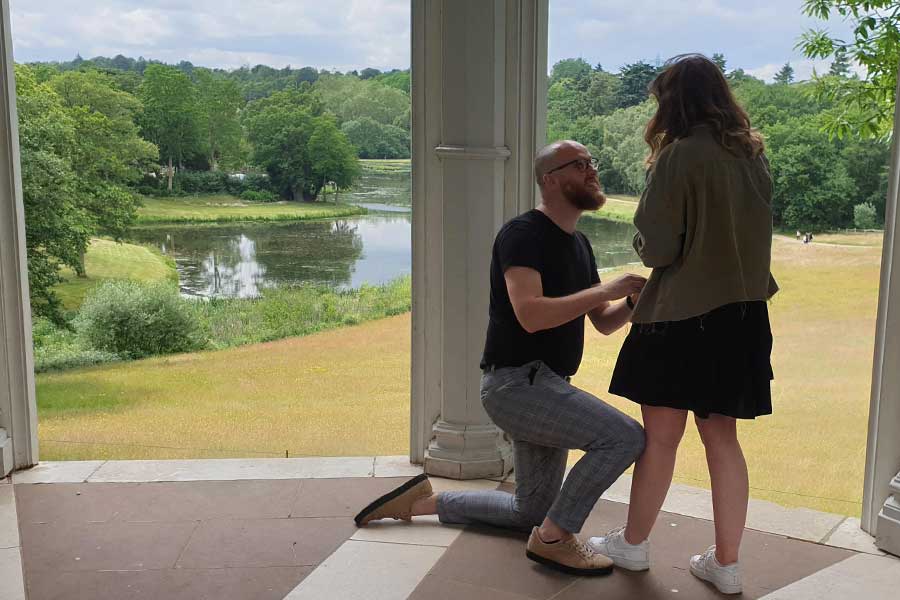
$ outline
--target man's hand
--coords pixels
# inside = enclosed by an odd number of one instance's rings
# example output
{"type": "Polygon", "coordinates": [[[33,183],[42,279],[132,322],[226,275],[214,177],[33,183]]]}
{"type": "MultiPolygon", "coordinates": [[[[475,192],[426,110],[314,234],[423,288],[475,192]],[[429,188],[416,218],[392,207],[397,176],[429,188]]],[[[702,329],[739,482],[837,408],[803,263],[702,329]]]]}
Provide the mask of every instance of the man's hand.
{"type": "Polygon", "coordinates": [[[604,299],[608,301],[620,299],[630,295],[638,295],[643,288],[647,281],[645,277],[639,275],[627,273],[620,276],[607,283],[602,284],[598,287],[603,291],[604,299]]]}
{"type": "Polygon", "coordinates": [[[630,295],[632,305],[636,305],[640,297],[641,293],[642,292],[638,292],[630,295]]]}

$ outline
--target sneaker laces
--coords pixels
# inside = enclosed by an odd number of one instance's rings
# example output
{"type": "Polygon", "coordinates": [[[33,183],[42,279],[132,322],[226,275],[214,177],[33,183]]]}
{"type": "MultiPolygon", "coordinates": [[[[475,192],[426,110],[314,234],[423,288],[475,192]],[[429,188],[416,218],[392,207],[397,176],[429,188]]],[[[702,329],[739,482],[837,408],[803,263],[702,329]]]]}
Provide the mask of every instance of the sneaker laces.
{"type": "Polygon", "coordinates": [[[574,538],[571,543],[576,552],[580,557],[586,561],[592,560],[595,554],[588,546],[588,545],[582,542],[578,539],[574,538]]]}
{"type": "Polygon", "coordinates": [[[624,540],[624,530],[627,528],[624,525],[613,529],[608,532],[605,537],[607,541],[615,537],[622,537],[624,540]]]}
{"type": "Polygon", "coordinates": [[[701,556],[701,560],[704,568],[708,567],[710,560],[715,560],[716,545],[710,545],[707,549],[701,556]]]}

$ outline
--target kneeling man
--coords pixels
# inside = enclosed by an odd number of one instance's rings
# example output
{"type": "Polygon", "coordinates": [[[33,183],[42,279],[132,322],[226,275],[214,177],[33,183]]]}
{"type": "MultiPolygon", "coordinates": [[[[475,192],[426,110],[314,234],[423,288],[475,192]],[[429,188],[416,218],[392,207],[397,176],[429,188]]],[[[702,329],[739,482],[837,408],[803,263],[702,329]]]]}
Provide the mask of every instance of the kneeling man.
{"type": "Polygon", "coordinates": [[[610,573],[613,562],[578,539],[577,534],[602,493],[637,459],[644,447],[644,431],[636,421],[569,382],[582,362],[585,314],[602,334],[611,334],[629,321],[632,306],[646,279],[630,273],[601,284],[590,242],[575,227],[584,210],[598,210],[605,202],[597,176],[595,160],[581,143],[565,141],[546,146],[535,158],[535,176],[543,198],[540,206],[507,222],[497,234],[492,253],[489,322],[482,364],[481,398],[487,414],[514,442],[516,485],[515,494],[498,491],[434,492],[424,474],[369,504],[355,519],[359,527],[379,518],[410,519],[414,516],[437,514],[443,523],[468,524],[478,523],[529,531],[526,556],[540,563],[569,573],[586,575],[610,573]],[[569,449],[582,449],[585,453],[563,482],[569,449]]]}

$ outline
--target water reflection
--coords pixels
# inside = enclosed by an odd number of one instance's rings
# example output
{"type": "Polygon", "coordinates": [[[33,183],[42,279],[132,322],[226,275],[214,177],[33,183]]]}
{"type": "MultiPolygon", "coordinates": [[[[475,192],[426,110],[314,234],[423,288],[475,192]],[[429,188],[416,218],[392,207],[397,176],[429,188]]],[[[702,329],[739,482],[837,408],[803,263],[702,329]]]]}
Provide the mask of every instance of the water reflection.
{"type": "Polygon", "coordinates": [[[241,234],[238,239],[229,241],[229,252],[221,255],[215,251],[210,251],[207,257],[201,264],[202,275],[201,280],[206,282],[206,288],[197,294],[209,297],[228,297],[251,298],[260,296],[260,285],[265,281],[266,267],[256,260],[256,243],[245,235],[241,234]],[[230,259],[237,257],[236,262],[230,259]]]}
{"type": "Polygon", "coordinates": [[[611,221],[588,217],[584,217],[579,221],[578,229],[586,235],[591,243],[598,267],[600,271],[640,261],[632,246],[633,237],[636,230],[631,224],[611,221]]]}
{"type": "MultiPolygon", "coordinates": [[[[175,260],[183,293],[194,296],[251,298],[259,296],[266,288],[311,283],[322,284],[337,289],[356,288],[364,284],[382,284],[411,272],[411,218],[409,213],[382,213],[355,218],[289,223],[246,223],[219,225],[162,226],[135,230],[131,236],[136,242],[153,244],[175,260]]],[[[638,260],[630,245],[634,229],[629,225],[584,217],[578,227],[590,238],[600,270],[627,264],[638,260]]]]}

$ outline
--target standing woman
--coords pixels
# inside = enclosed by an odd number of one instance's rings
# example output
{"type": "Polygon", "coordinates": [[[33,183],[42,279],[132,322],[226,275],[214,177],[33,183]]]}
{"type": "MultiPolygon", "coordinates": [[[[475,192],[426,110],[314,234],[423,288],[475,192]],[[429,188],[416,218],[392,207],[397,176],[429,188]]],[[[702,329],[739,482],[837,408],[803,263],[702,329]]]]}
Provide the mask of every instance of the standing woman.
{"type": "Polygon", "coordinates": [[[641,404],[647,447],[634,468],[627,524],[590,543],[624,569],[649,569],[649,535],[671,484],[677,449],[685,428],[688,411],[692,411],[705,448],[711,482],[715,527],[715,545],[690,559],[690,572],[728,594],[742,591],[738,557],[748,503],[748,472],[737,434],[736,421],[772,413],[770,389],[772,339],[766,302],[778,289],[770,273],[772,230],[772,182],[761,136],[751,127],[747,113],[737,104],[720,69],[706,57],[692,54],[674,57],[649,87],[659,106],[644,135],[649,148],[647,186],[636,211],[634,247],[652,273],[634,309],[631,328],[618,357],[609,391],[641,404]]]}

